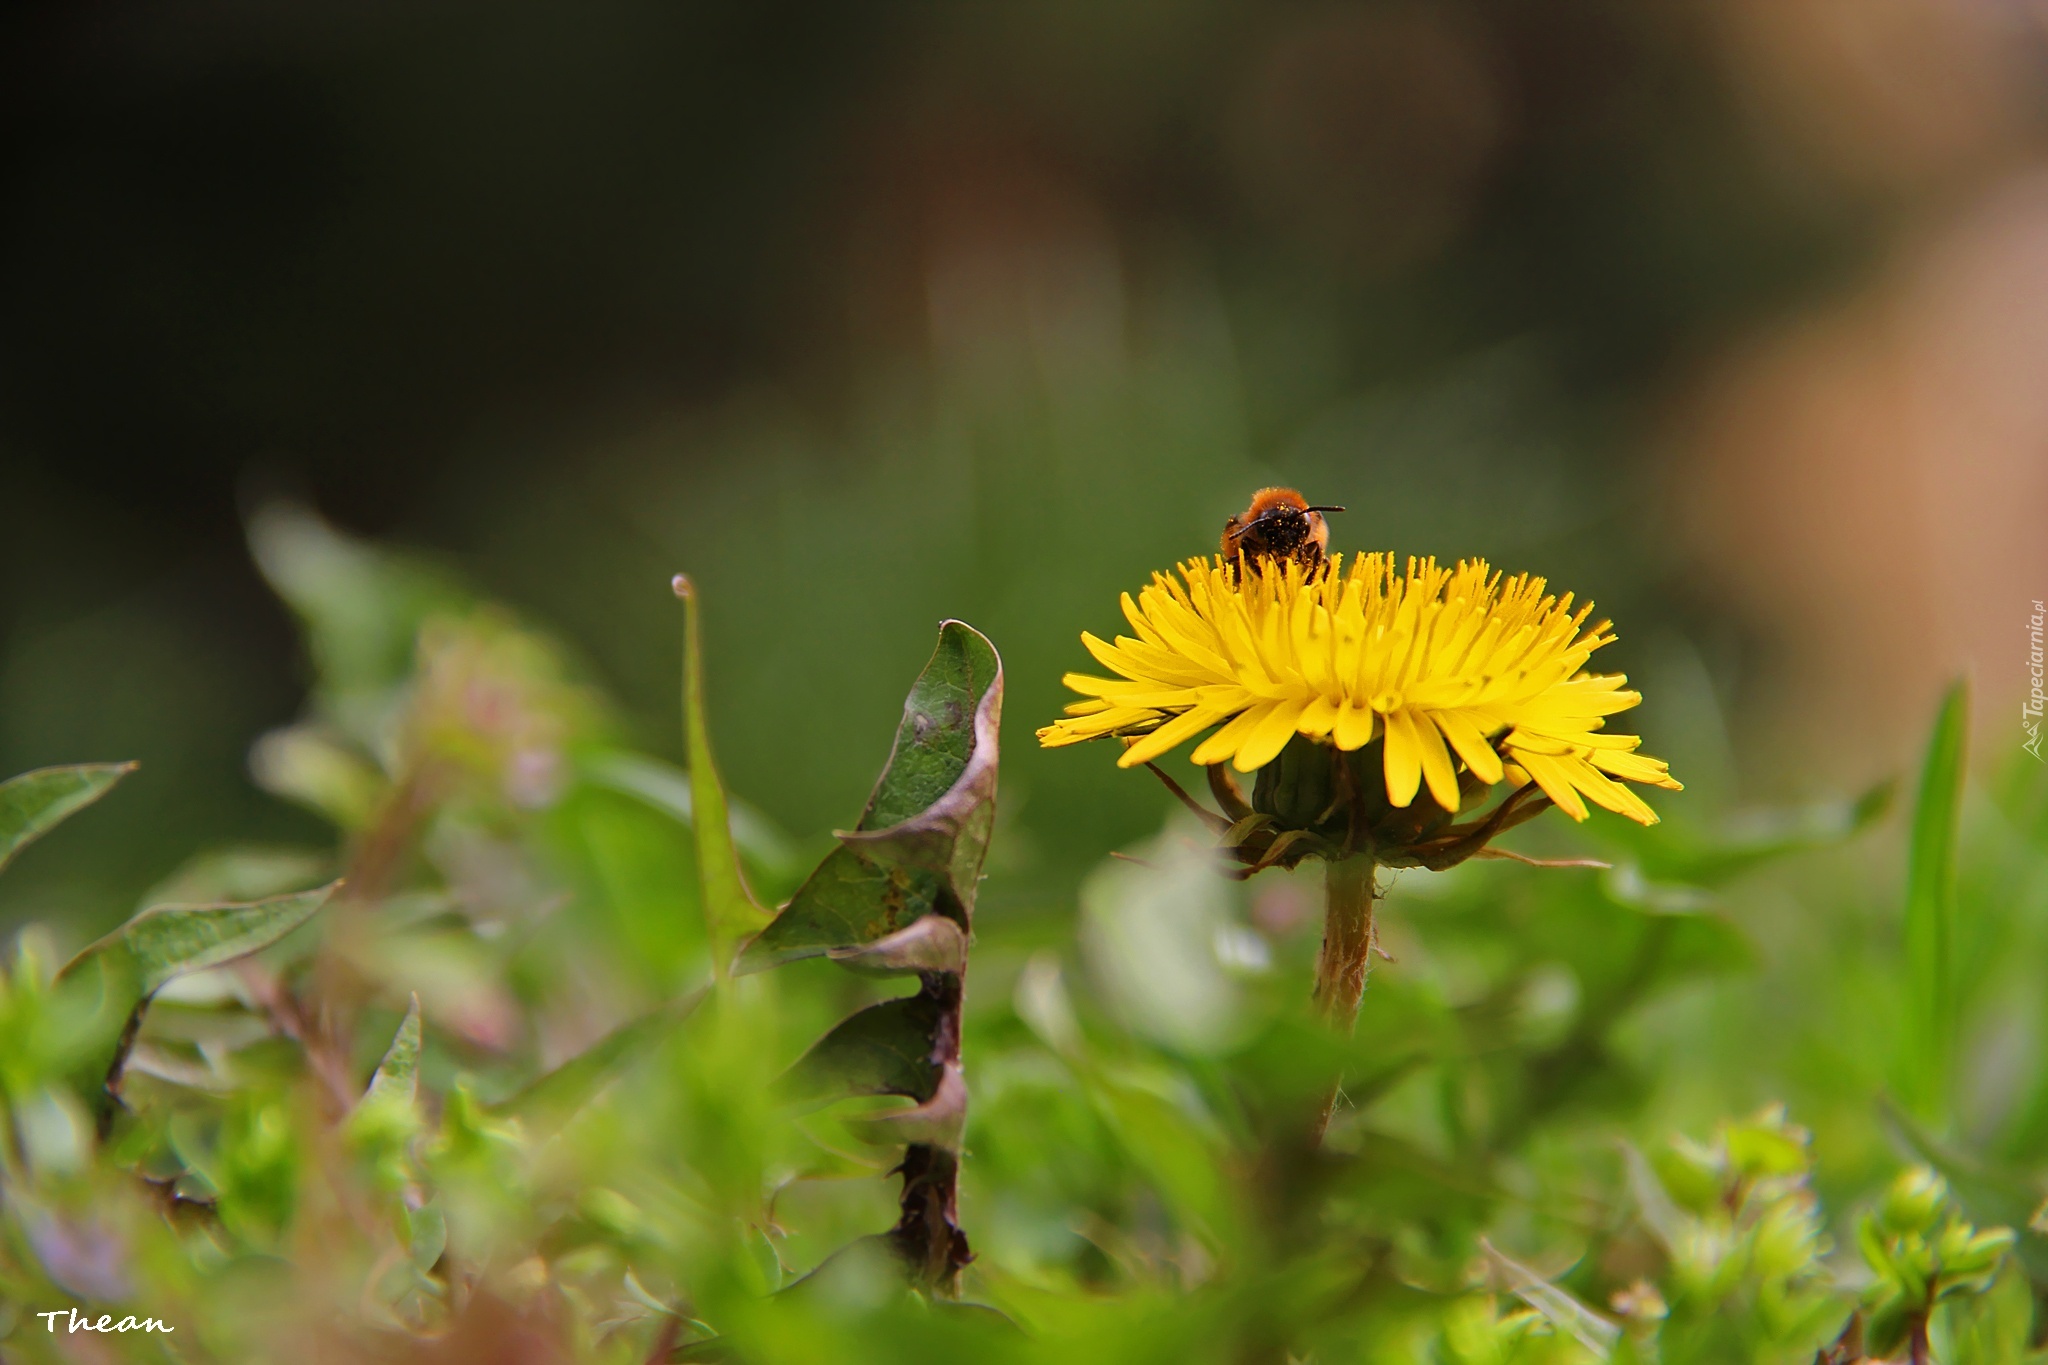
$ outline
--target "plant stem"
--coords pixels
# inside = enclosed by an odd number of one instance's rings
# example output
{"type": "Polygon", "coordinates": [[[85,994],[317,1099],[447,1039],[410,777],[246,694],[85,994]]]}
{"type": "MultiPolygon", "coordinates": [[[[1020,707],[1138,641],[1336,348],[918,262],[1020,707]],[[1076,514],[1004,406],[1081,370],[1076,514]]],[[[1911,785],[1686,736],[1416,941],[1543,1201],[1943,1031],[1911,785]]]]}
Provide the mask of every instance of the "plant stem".
{"type": "Polygon", "coordinates": [[[1326,914],[1324,934],[1317,963],[1314,997],[1320,1017],[1348,1035],[1354,1025],[1369,971],[1374,925],[1374,861],[1369,857],[1354,857],[1326,863],[1326,914]]]}
{"type": "MultiPolygon", "coordinates": [[[[1326,862],[1326,918],[1323,938],[1317,961],[1314,1000],[1317,1013],[1329,1026],[1348,1035],[1353,1030],[1369,973],[1375,933],[1374,860],[1368,855],[1326,862]]],[[[1332,1117],[1342,1079],[1332,1087],[1315,1126],[1318,1142],[1332,1117]]]]}
{"type": "MultiPolygon", "coordinates": [[[[909,1143],[897,1172],[903,1176],[899,1221],[888,1237],[920,1286],[939,1298],[958,1298],[960,1271],[975,1258],[958,1223],[957,1194],[959,1155],[955,1147],[926,1142],[909,1143]]],[[[941,1102],[947,1073],[958,1075],[964,972],[922,972],[920,996],[939,1006],[940,1014],[931,1039],[930,1060],[941,1076],[938,1089],[924,1103],[927,1107],[941,1102]]]]}

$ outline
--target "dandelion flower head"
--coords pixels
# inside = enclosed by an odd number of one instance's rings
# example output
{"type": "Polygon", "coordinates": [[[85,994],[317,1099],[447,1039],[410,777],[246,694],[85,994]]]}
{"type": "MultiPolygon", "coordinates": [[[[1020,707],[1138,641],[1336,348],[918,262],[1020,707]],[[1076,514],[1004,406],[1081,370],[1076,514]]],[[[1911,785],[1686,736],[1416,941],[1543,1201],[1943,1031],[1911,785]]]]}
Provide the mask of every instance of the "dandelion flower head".
{"type": "Polygon", "coordinates": [[[1533,782],[1574,820],[1587,818],[1586,800],[1647,825],[1659,818],[1625,782],[1680,789],[1663,762],[1638,753],[1640,737],[1606,732],[1606,719],[1641,702],[1624,677],[1585,672],[1589,656],[1615,639],[1606,621],[1587,626],[1592,606],[1547,592],[1544,578],[1493,572],[1484,560],[1463,560],[1450,569],[1413,557],[1399,574],[1392,555],[1372,553],[1310,569],[1290,560],[1197,558],[1178,565],[1178,579],[1161,573],[1121,606],[1134,634],[1108,642],[1084,632],[1083,644],[1114,677],[1068,674],[1064,684],[1083,697],[1037,736],[1048,748],[1106,736],[1127,738],[1120,766],[1143,765],[1213,728],[1192,752],[1192,761],[1251,772],[1272,761],[1297,734],[1348,752],[1382,740],[1386,794],[1392,806],[1407,807],[1424,785],[1442,810],[1457,812],[1465,775],[1485,784],[1533,782]]]}

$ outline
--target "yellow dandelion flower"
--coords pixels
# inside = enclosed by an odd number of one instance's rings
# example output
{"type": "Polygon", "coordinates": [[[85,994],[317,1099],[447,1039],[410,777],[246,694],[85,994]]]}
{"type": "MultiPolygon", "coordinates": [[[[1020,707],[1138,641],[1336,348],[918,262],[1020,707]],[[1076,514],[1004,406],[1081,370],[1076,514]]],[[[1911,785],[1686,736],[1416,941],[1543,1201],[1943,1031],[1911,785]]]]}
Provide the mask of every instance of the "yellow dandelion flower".
{"type": "Polygon", "coordinates": [[[1544,578],[1494,573],[1484,560],[1462,560],[1452,569],[1412,557],[1399,575],[1391,555],[1374,553],[1310,573],[1292,561],[1256,559],[1243,569],[1221,559],[1197,558],[1178,565],[1179,580],[1161,574],[1121,607],[1137,638],[1081,636],[1089,652],[1116,677],[1068,674],[1064,684],[1084,696],[1037,736],[1048,747],[1113,735],[1131,738],[1120,765],[1142,765],[1217,726],[1194,750],[1192,760],[1252,772],[1273,760],[1296,734],[1349,751],[1383,740],[1386,796],[1392,806],[1408,808],[1423,785],[1443,811],[1460,809],[1462,773],[1486,784],[1531,782],[1575,820],[1587,818],[1587,800],[1647,825],[1659,818],[1624,781],[1680,790],[1664,762],[1637,753],[1640,737],[1605,732],[1606,718],[1640,703],[1623,676],[1586,673],[1588,657],[1615,638],[1605,620],[1588,627],[1591,603],[1573,610],[1571,594],[1549,595],[1544,578]]]}

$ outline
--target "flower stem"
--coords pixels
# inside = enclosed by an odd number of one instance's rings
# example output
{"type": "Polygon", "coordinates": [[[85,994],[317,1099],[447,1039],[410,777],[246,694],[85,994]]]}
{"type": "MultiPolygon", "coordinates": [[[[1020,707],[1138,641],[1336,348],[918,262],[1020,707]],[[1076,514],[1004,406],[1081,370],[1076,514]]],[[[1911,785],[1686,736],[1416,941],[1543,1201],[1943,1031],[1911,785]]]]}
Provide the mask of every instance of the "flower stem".
{"type": "MultiPolygon", "coordinates": [[[[1317,961],[1314,1000],[1317,1013],[1329,1026],[1348,1035],[1353,1030],[1367,980],[1374,943],[1375,888],[1373,859],[1367,855],[1326,862],[1326,914],[1324,934],[1317,961]]],[[[1329,1122],[1338,1099],[1341,1077],[1326,1099],[1314,1130],[1318,1142],[1329,1122]]]]}
{"type": "Polygon", "coordinates": [[[1348,1034],[1353,1027],[1368,977],[1374,924],[1374,861],[1369,857],[1354,857],[1326,863],[1326,921],[1317,967],[1314,997],[1320,1017],[1348,1034]]]}

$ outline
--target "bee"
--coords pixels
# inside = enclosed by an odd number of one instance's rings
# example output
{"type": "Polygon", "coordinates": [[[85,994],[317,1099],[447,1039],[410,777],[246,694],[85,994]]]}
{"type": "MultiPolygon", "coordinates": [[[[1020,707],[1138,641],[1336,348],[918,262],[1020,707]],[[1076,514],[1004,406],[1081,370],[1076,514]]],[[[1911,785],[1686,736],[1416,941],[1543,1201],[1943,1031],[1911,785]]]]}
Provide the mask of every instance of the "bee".
{"type": "Polygon", "coordinates": [[[1266,557],[1299,562],[1310,576],[1324,566],[1330,530],[1322,513],[1344,511],[1343,506],[1309,505],[1300,493],[1291,488],[1267,487],[1255,493],[1246,511],[1227,520],[1220,543],[1225,561],[1266,557]]]}

